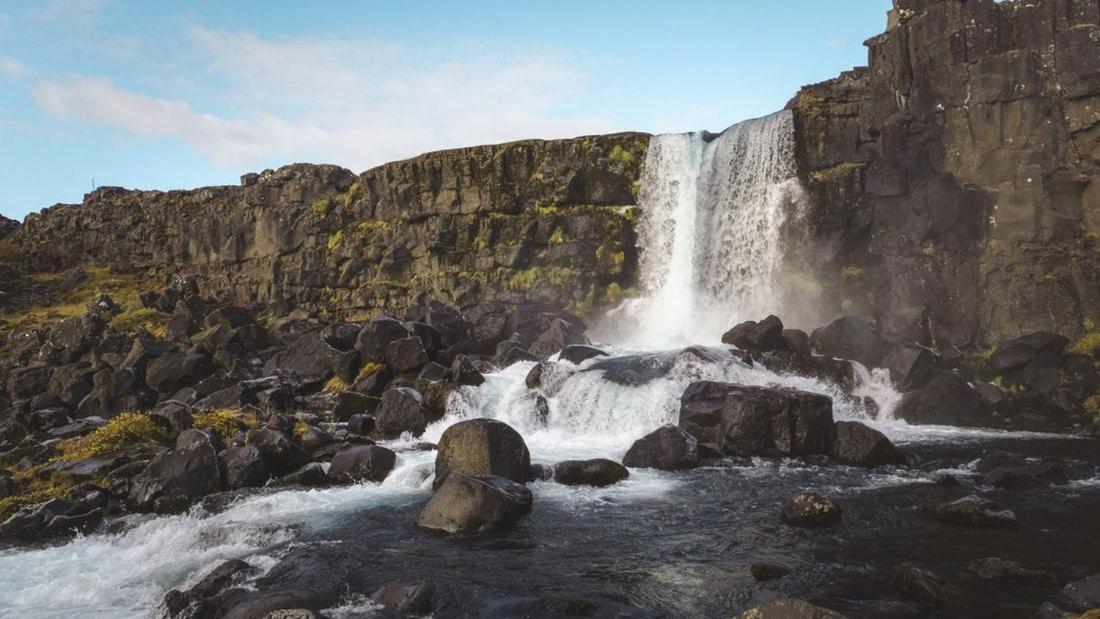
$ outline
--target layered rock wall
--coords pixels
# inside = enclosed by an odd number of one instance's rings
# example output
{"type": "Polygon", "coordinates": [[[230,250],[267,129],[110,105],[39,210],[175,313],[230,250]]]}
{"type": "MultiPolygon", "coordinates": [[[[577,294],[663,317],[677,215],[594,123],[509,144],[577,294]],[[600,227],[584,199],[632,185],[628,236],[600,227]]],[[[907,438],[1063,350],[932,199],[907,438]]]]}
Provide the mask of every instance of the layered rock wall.
{"type": "Polygon", "coordinates": [[[998,3],[991,0],[895,0],[886,33],[867,41],[870,65],[803,89],[790,104],[796,113],[802,173],[815,198],[814,227],[825,262],[822,275],[837,313],[863,312],[877,315],[885,334],[893,340],[913,339],[945,348],[981,347],[1041,328],[1076,335],[1100,320],[1100,63],[1100,4],[1095,0],[1034,0],[998,3]]]}
{"type": "Polygon", "coordinates": [[[273,305],[284,311],[299,306],[348,317],[376,314],[384,308],[395,313],[424,298],[445,299],[463,307],[482,300],[549,301],[580,311],[614,302],[635,278],[637,260],[633,227],[638,178],[649,141],[645,134],[620,134],[553,141],[534,140],[437,152],[380,166],[358,175],[335,166],[301,164],[242,177],[242,185],[164,192],[101,188],[87,195],[81,205],[60,205],[30,216],[15,235],[32,269],[51,272],[86,264],[110,265],[122,271],[142,273],[156,283],[182,273],[198,275],[204,290],[225,298],[273,305]]]}

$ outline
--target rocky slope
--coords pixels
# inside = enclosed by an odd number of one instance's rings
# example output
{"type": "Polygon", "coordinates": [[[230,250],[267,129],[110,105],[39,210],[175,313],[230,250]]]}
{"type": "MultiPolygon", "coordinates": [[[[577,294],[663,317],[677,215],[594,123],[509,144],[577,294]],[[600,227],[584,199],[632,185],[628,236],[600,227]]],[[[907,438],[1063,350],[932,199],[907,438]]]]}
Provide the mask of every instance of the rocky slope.
{"type": "Polygon", "coordinates": [[[833,302],[857,312],[875,314],[890,340],[914,339],[943,348],[983,346],[1043,328],[1075,337],[1100,318],[1100,77],[1100,5],[1094,0],[1045,0],[996,3],[992,0],[895,0],[886,32],[867,41],[870,65],[803,89],[794,100],[803,174],[815,197],[815,229],[829,262],[822,277],[832,283],[833,302]]]}

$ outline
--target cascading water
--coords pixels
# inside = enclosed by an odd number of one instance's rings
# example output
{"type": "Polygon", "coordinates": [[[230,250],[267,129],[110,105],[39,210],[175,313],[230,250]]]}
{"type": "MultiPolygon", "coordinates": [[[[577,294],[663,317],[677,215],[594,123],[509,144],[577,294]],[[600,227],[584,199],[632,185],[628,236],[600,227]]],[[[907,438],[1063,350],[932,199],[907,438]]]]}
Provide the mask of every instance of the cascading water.
{"type": "Polygon", "coordinates": [[[650,142],[639,198],[643,218],[639,229],[643,297],[627,301],[611,315],[604,327],[610,338],[645,347],[657,347],[690,342],[717,342],[722,332],[738,321],[766,316],[790,305],[789,283],[795,267],[788,258],[792,252],[789,230],[803,213],[804,197],[794,158],[793,117],[788,110],[737,124],[715,137],[701,132],[655,136],[650,142]]]}

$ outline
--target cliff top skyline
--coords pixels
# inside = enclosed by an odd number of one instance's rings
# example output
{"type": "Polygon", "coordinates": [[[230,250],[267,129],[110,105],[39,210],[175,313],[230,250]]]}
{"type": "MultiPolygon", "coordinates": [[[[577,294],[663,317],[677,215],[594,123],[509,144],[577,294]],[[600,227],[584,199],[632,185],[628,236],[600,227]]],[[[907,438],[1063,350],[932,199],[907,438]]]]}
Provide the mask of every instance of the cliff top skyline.
{"type": "Polygon", "coordinates": [[[866,61],[862,40],[882,30],[890,0],[862,0],[827,6],[804,0],[777,11],[749,3],[696,3],[690,8],[614,2],[594,7],[578,2],[521,8],[504,3],[390,5],[337,2],[306,8],[282,1],[261,11],[239,4],[169,2],[155,8],[129,0],[52,0],[6,3],[0,10],[0,179],[6,190],[0,201],[0,214],[17,219],[58,202],[75,202],[95,184],[164,190],[235,182],[241,173],[298,161],[337,163],[356,171],[426,151],[527,138],[550,138],[628,130],[659,132],[716,129],[779,109],[801,84],[818,81],[866,61]]]}

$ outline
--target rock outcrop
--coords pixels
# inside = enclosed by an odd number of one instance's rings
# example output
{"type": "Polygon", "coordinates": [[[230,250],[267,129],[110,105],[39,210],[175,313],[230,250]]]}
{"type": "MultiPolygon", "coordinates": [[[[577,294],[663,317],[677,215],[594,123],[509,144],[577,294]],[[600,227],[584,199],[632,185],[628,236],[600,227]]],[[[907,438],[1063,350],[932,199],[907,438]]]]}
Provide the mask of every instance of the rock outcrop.
{"type": "Polygon", "coordinates": [[[875,315],[887,340],[913,341],[943,349],[989,346],[1030,331],[1049,330],[1076,337],[1100,319],[1100,108],[1100,8],[1094,0],[1046,0],[1007,2],[984,0],[895,0],[886,32],[867,41],[870,63],[829,81],[803,88],[789,105],[795,113],[801,174],[815,199],[810,219],[823,254],[820,278],[838,310],[875,315]]]}
{"type": "Polygon", "coordinates": [[[273,306],[278,309],[315,308],[344,318],[403,311],[429,295],[465,308],[486,299],[516,302],[539,300],[586,310],[614,301],[635,279],[637,256],[633,224],[639,175],[649,141],[646,134],[627,133],[565,140],[536,140],[442,151],[380,166],[357,175],[336,166],[297,164],[242,177],[241,185],[164,192],[102,187],[88,194],[81,205],[59,205],[31,215],[11,235],[36,271],[59,271],[79,265],[107,265],[163,283],[175,274],[192,273],[211,296],[273,306]]]}

